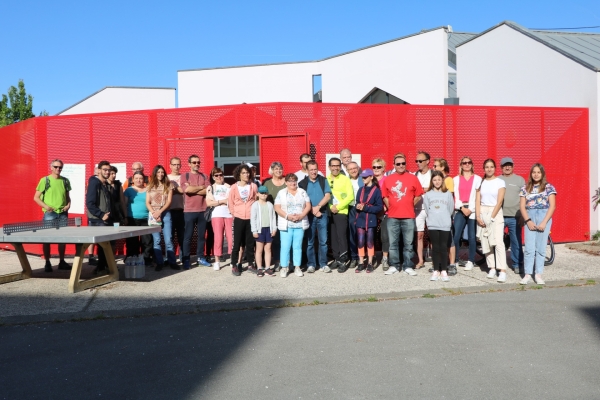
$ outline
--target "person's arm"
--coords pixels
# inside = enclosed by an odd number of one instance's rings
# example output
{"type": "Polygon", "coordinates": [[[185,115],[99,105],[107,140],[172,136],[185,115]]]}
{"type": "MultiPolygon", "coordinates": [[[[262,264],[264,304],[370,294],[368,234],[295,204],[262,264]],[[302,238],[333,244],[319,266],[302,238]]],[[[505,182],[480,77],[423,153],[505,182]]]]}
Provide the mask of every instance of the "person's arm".
{"type": "Polygon", "coordinates": [[[206,186],[201,185],[199,186],[195,186],[187,184],[184,191],[187,194],[206,195],[206,186]]]}
{"type": "Polygon", "coordinates": [[[521,196],[520,201],[520,206],[521,214],[525,222],[524,223],[527,228],[531,231],[536,230],[537,228],[534,222],[529,218],[526,207],[526,201],[527,203],[526,197],[521,196]]]}
{"type": "Polygon", "coordinates": [[[211,186],[209,186],[206,190],[206,200],[207,206],[211,207],[215,207],[221,205],[220,203],[221,202],[214,199],[213,187],[211,186]]]}
{"type": "Polygon", "coordinates": [[[476,189],[475,200],[475,210],[477,223],[481,226],[484,227],[486,226],[482,218],[481,219],[480,206],[480,200],[481,196],[480,193],[480,189],[476,189]]]}
{"type": "Polygon", "coordinates": [[[271,235],[273,238],[276,234],[277,230],[277,225],[276,214],[274,208],[274,206],[270,203],[269,211],[270,213],[271,229],[271,235]]]}
{"type": "Polygon", "coordinates": [[[250,217],[251,232],[256,239],[259,235],[260,229],[259,213],[259,209],[260,205],[256,201],[251,207],[251,219],[250,217]]]}
{"type": "Polygon", "coordinates": [[[51,207],[47,205],[41,200],[41,194],[43,193],[37,190],[36,189],[34,196],[34,202],[47,211],[45,212],[54,211],[54,208],[51,207]]]}
{"type": "Polygon", "coordinates": [[[282,218],[286,219],[287,221],[287,212],[282,209],[281,204],[275,204],[274,207],[275,212],[282,218]]]}
{"type": "Polygon", "coordinates": [[[350,179],[344,179],[346,180],[341,180],[345,182],[344,186],[343,191],[342,193],[346,193],[347,195],[345,199],[338,199],[339,203],[331,208],[336,207],[336,212],[339,212],[339,210],[348,209],[349,204],[354,200],[354,190],[351,182],[350,179]]]}
{"type": "Polygon", "coordinates": [[[505,194],[506,190],[506,188],[501,188],[498,190],[497,203],[492,212],[492,214],[491,218],[494,219],[502,207],[505,194]]]}
{"type": "Polygon", "coordinates": [[[306,200],[302,213],[298,215],[298,221],[302,220],[311,210],[311,204],[307,194],[305,194],[306,198],[306,200]]]}
{"type": "Polygon", "coordinates": [[[547,223],[552,217],[554,212],[555,212],[556,206],[556,199],[555,201],[556,195],[554,194],[550,194],[548,198],[549,202],[549,207],[544,218],[540,224],[535,228],[540,231],[544,231],[547,223]]]}
{"type": "Polygon", "coordinates": [[[98,185],[101,185],[100,181],[96,178],[93,178],[88,181],[88,189],[86,195],[86,206],[88,211],[94,216],[100,219],[104,220],[108,219],[108,215],[111,213],[105,213],[99,209],[99,208],[96,204],[96,197],[98,189],[98,185]]]}
{"type": "Polygon", "coordinates": [[[68,189],[65,194],[66,198],[66,204],[61,211],[66,212],[70,209],[71,205],[70,191],[68,189]]]}
{"type": "Polygon", "coordinates": [[[234,214],[234,196],[235,196],[234,192],[237,191],[237,187],[236,189],[235,186],[236,185],[232,186],[228,196],[227,206],[231,215],[233,216],[234,214]]]}
{"type": "Polygon", "coordinates": [[[312,213],[316,216],[318,217],[322,215],[321,211],[320,211],[322,207],[328,204],[331,197],[331,193],[325,193],[324,197],[313,207],[312,208],[312,213]]]}
{"type": "Polygon", "coordinates": [[[429,205],[429,197],[427,196],[423,196],[423,211],[426,217],[427,217],[428,213],[429,205]]]}
{"type": "Polygon", "coordinates": [[[362,209],[363,211],[368,213],[377,214],[383,210],[383,202],[380,191],[376,188],[374,188],[375,192],[373,193],[372,200],[372,204],[368,204],[364,203],[362,209]]]}
{"type": "Polygon", "coordinates": [[[417,196],[414,198],[413,205],[416,205],[422,198],[422,196],[417,196]]]}

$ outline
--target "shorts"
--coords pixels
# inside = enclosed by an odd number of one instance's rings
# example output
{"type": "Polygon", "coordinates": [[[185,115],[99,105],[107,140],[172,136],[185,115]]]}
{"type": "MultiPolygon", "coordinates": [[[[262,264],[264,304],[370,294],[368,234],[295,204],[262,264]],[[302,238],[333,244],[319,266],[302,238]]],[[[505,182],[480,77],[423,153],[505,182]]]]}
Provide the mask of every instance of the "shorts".
{"type": "Polygon", "coordinates": [[[424,232],[425,228],[426,220],[426,214],[424,210],[415,210],[416,218],[416,220],[415,218],[417,232],[424,232]]]}
{"type": "Polygon", "coordinates": [[[258,238],[256,238],[256,242],[265,243],[270,243],[273,241],[273,237],[271,235],[270,227],[262,227],[260,232],[258,238]]]}
{"type": "Polygon", "coordinates": [[[51,221],[57,219],[61,222],[65,223],[66,224],[68,220],[68,212],[57,213],[53,211],[48,211],[44,213],[43,217],[43,221],[51,221]]]}

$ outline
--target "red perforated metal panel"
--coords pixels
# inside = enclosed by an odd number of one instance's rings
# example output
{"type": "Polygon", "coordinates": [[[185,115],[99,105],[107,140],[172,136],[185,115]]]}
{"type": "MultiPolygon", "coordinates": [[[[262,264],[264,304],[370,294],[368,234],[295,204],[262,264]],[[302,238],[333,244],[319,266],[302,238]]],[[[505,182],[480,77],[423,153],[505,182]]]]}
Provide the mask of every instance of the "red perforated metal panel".
{"type": "MultiPolygon", "coordinates": [[[[86,164],[86,174],[90,175],[98,161],[126,162],[128,171],[133,161],[143,161],[148,173],[157,162],[167,167],[169,158],[176,155],[182,158],[183,172],[189,171],[186,158],[194,152],[202,158],[202,171],[207,175],[213,165],[213,139],[218,137],[259,135],[261,175],[265,177],[270,163],[276,160],[283,163],[286,173],[299,169],[298,156],[305,151],[311,153],[320,164],[324,165],[327,153],[337,153],[344,147],[361,156],[363,167],[368,166],[373,158],[381,157],[389,163],[396,152],[406,153],[411,171],[415,169],[414,161],[417,150],[423,149],[434,157],[444,157],[449,161],[452,176],[456,174],[460,157],[467,154],[474,159],[476,172],[482,174],[482,163],[487,158],[514,157],[516,173],[526,177],[533,162],[541,162],[545,165],[549,181],[557,187],[559,198],[552,234],[556,241],[582,241],[589,230],[589,202],[581,193],[588,188],[589,172],[585,169],[574,172],[566,167],[565,160],[577,160],[578,165],[589,165],[588,109],[564,108],[389,105],[371,104],[275,103],[163,110],[156,110],[35,118],[0,129],[3,140],[2,152],[6,172],[0,175],[0,189],[4,196],[0,213],[0,223],[41,219],[41,212],[32,200],[35,186],[41,177],[49,173],[49,161],[60,157],[65,163],[86,164]]],[[[39,252],[37,245],[27,251],[39,252]]]]}

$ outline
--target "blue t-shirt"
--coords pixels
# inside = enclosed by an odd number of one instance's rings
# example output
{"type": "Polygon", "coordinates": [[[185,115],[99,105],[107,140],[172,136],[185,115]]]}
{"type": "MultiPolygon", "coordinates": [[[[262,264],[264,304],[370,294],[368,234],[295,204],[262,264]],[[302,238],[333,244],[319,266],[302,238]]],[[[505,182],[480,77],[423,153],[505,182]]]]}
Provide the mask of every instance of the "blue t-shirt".
{"type": "Polygon", "coordinates": [[[127,216],[132,218],[139,219],[144,219],[148,218],[148,210],[146,206],[146,192],[138,193],[135,189],[131,188],[127,188],[124,193],[126,199],[127,205],[127,216]]]}
{"type": "Polygon", "coordinates": [[[331,193],[331,189],[328,181],[324,178],[325,184],[324,186],[325,192],[324,194],[319,182],[319,178],[314,182],[312,182],[309,177],[308,182],[307,189],[306,191],[308,195],[311,202],[311,206],[317,206],[323,198],[326,193],[331,193]]]}

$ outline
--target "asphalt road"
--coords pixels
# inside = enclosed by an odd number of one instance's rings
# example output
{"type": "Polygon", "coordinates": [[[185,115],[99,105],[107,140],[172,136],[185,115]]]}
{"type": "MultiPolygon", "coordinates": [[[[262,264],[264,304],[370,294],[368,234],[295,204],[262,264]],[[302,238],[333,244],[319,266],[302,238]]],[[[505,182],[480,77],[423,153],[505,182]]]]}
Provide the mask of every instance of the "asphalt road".
{"type": "Polygon", "coordinates": [[[275,399],[290,398],[367,399],[430,398],[468,399],[583,399],[600,398],[598,371],[600,364],[600,286],[590,286],[490,293],[393,301],[354,303],[257,310],[23,325],[0,325],[0,399],[66,398],[171,399],[275,399]]]}

